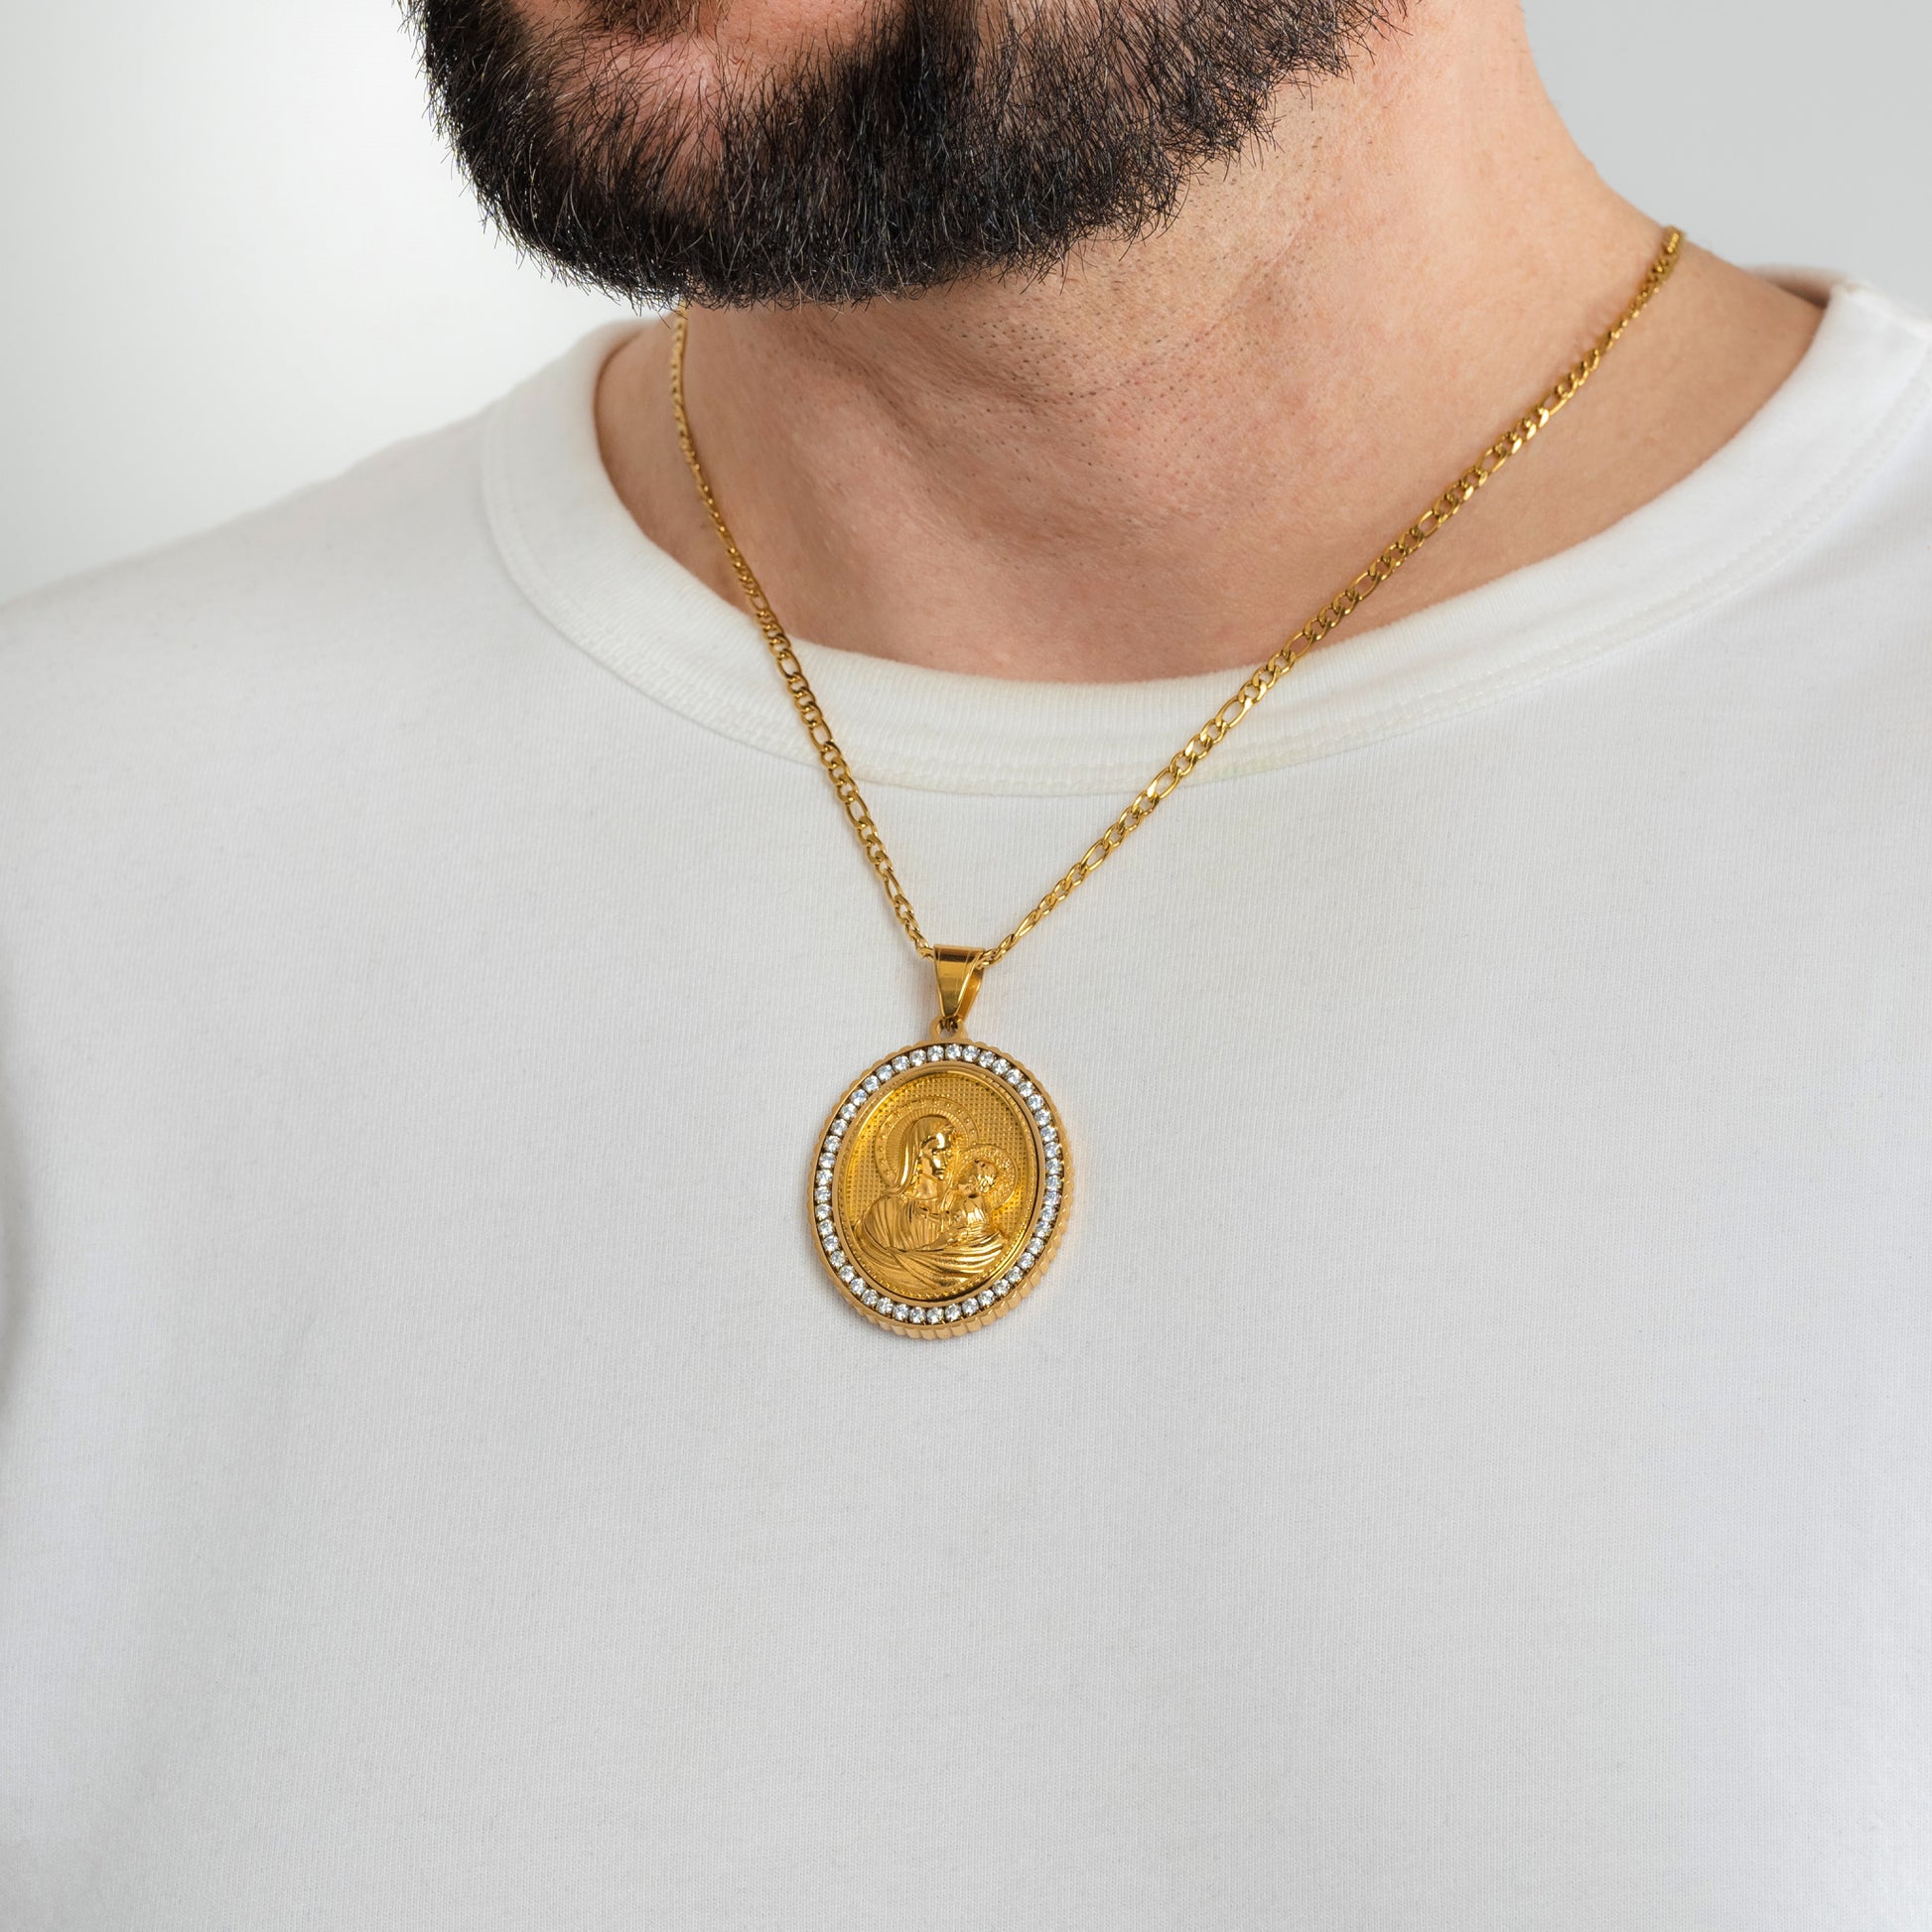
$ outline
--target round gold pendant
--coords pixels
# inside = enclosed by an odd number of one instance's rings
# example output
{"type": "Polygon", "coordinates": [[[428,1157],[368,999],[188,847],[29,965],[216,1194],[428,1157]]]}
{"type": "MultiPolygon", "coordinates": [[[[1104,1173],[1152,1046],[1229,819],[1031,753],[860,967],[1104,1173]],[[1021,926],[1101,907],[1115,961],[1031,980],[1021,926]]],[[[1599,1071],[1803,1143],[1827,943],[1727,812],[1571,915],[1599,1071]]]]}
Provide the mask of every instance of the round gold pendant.
{"type": "Polygon", "coordinates": [[[1053,1257],[1064,1223],[1071,1172],[1054,1106],[1025,1066],[989,1046],[952,1040],[905,1048],[882,1060],[856,1081],[827,1121],[818,1146],[809,1194],[819,1254],[841,1295],[868,1320],[894,1331],[925,1337],[962,1333],[989,1324],[1026,1297],[1053,1257]]]}

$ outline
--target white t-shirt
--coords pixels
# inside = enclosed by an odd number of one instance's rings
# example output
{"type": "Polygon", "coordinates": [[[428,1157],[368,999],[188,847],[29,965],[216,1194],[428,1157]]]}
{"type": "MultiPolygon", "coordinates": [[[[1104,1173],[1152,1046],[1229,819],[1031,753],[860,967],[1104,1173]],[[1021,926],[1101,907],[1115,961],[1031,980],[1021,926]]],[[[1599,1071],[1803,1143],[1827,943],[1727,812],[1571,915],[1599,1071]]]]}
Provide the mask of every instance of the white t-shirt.
{"type": "MultiPolygon", "coordinates": [[[[1081,1177],[1064,1247],[1037,1293],[984,1332],[922,1346],[865,1324],[829,1289],[803,1202],[819,1123],[855,1073],[925,1033],[933,993],[836,811],[754,627],[637,533],[599,467],[591,408],[602,335],[487,412],[211,536],[18,605],[0,621],[0,1201],[8,1330],[0,1460],[0,1922],[12,1932],[340,1932],[344,1928],[849,1932],[1311,1927],[1324,1932],[1923,1932],[1932,1897],[1932,323],[1843,287],[1796,375],[1726,449],[1654,503],[1572,552],[1312,656],[1113,865],[990,977],[973,1029],[1036,1068],[1060,1106],[1081,1177]]],[[[998,934],[1224,695],[1229,678],[1099,688],[997,683],[800,647],[935,939],[998,934]]]]}

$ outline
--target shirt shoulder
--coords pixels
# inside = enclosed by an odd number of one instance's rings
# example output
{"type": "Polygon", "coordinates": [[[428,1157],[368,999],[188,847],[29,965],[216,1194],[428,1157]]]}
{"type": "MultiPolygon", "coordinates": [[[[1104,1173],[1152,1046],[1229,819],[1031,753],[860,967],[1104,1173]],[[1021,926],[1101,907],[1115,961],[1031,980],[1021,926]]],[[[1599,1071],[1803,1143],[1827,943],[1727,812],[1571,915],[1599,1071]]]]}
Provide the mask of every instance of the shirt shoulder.
{"type": "Polygon", "coordinates": [[[267,659],[291,655],[310,613],[338,611],[346,599],[371,603],[473,564],[483,527],[475,482],[478,421],[472,420],[385,449],[345,472],[214,529],[53,585],[0,607],[0,674],[16,703],[53,696],[71,675],[134,675],[163,657],[178,671],[247,651],[267,659]]]}
{"type": "MultiPolygon", "coordinates": [[[[1808,413],[1815,418],[1843,410],[1863,411],[1877,398],[1881,422],[1878,433],[1866,441],[1861,461],[1848,468],[1839,508],[1854,523],[1894,510],[1922,509],[1932,488],[1932,315],[1865,285],[1849,282],[1837,286],[1827,316],[1841,337],[1806,395],[1808,413]]],[[[1916,545],[1913,560],[1932,558],[1932,550],[1916,545]]]]}
{"type": "Polygon", "coordinates": [[[1732,628],[1748,628],[1827,686],[1841,680],[1883,702],[1887,694],[1932,696],[1932,317],[1863,285],[1842,283],[1835,289],[1825,325],[1835,339],[1790,384],[1779,421],[1787,449],[1760,452],[1765,464],[1782,462],[1794,476],[1815,439],[1817,462],[1803,465],[1814,486],[1812,511],[1778,532],[1726,612],[1732,628]],[[1865,434],[1835,441],[1847,421],[1869,425],[1865,434]]]}
{"type": "Polygon", "coordinates": [[[540,624],[500,568],[481,499],[479,418],[382,451],[347,472],[217,529],[43,590],[0,610],[0,856],[73,847],[82,827],[93,828],[96,849],[117,849],[145,821],[297,811],[303,799],[350,792],[359,772],[402,759],[455,688],[488,686],[493,654],[531,653],[540,624]]]}

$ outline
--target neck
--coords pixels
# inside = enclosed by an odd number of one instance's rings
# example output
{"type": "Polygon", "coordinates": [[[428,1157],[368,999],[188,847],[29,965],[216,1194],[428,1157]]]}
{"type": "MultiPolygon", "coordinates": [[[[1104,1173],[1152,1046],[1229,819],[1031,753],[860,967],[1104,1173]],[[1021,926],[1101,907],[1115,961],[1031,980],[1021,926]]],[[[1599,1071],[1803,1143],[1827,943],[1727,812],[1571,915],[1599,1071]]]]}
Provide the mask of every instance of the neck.
{"type": "MultiPolygon", "coordinates": [[[[794,636],[937,668],[1013,677],[1106,681],[1227,669],[1264,658],[1552,383],[1623,306],[1658,248],[1660,227],[1607,191],[1571,142],[1535,75],[1514,0],[1463,0],[1376,40],[1349,76],[1287,97],[1270,147],[1196,186],[1174,223],[1132,246],[1094,242],[1063,272],[1028,285],[991,281],[856,308],[706,312],[693,317],[686,367],[691,422],[714,486],[775,609],[794,636]]],[[[1674,482],[1725,440],[1790,370],[1816,319],[1808,305],[1693,250],[1672,283],[1550,433],[1338,633],[1338,640],[1581,541],[1674,482]]],[[[612,360],[599,395],[600,434],[613,482],[646,532],[733,603],[740,595],[679,455],[667,400],[662,333],[647,330],[612,360]]]]}

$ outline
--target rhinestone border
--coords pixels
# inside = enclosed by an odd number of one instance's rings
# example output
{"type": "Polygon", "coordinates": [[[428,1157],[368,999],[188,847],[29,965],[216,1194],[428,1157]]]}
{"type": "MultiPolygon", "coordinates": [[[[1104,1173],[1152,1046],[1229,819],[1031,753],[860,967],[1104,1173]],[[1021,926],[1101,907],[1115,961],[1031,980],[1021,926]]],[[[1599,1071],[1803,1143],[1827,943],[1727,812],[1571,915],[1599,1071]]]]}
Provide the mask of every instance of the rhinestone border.
{"type": "Polygon", "coordinates": [[[975,1331],[999,1318],[1026,1298],[1054,1256],[1066,1222],[1071,1190],[1071,1164],[1057,1110],[1031,1070],[1012,1056],[979,1041],[927,1042],[886,1054],[855,1081],[830,1113],[815,1144],[807,1197],[818,1258],[847,1305],[874,1325],[907,1337],[934,1339],[975,1331]],[[936,1060],[973,1064],[1014,1088],[1030,1117],[1044,1179],[1040,1208],[1018,1259],[1001,1275],[970,1294],[932,1303],[899,1302],[871,1283],[840,1243],[831,1209],[831,1174],[849,1125],[884,1094],[936,1060]]]}

